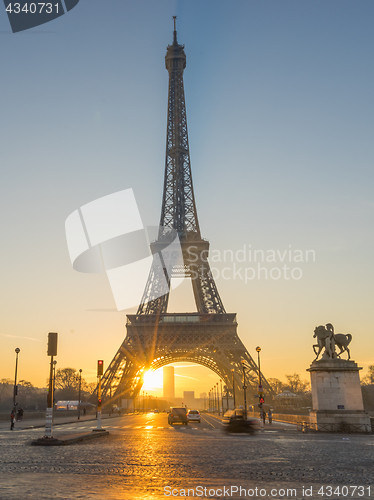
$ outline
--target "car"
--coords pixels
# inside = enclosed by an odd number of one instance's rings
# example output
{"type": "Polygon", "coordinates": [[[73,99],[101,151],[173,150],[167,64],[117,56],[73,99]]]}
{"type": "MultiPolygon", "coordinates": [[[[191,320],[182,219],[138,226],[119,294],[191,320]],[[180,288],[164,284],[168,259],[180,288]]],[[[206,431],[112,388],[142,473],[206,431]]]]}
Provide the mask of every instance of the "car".
{"type": "Polygon", "coordinates": [[[189,410],[187,417],[189,421],[194,421],[200,423],[201,419],[200,418],[200,412],[197,410],[189,410]]]}
{"type": "Polygon", "coordinates": [[[259,425],[257,420],[250,419],[246,419],[245,413],[243,409],[238,408],[227,412],[223,421],[224,429],[225,433],[248,433],[252,434],[259,429],[259,425]]]}
{"type": "Polygon", "coordinates": [[[158,409],[154,409],[153,412],[155,414],[159,413],[159,410],[158,409]]]}
{"type": "Polygon", "coordinates": [[[168,416],[168,421],[169,425],[173,425],[175,423],[180,423],[186,425],[188,424],[187,412],[186,408],[182,407],[172,407],[168,416]]]}

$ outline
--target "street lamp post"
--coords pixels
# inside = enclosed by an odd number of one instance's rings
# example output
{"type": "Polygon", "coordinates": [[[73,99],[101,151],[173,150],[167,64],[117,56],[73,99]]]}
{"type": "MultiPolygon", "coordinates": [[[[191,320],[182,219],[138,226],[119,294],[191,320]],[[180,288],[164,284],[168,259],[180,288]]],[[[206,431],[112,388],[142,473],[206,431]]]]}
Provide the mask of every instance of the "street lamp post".
{"type": "Polygon", "coordinates": [[[256,349],[258,356],[258,387],[259,405],[260,411],[261,429],[265,428],[264,427],[263,408],[263,403],[259,401],[261,400],[259,399],[263,396],[262,383],[261,378],[260,359],[260,355],[261,347],[257,346],[256,349]]]}
{"type": "Polygon", "coordinates": [[[104,364],[104,360],[101,359],[97,361],[97,377],[98,381],[97,388],[97,426],[95,430],[100,431],[102,430],[101,422],[102,410],[102,403],[101,388],[101,384],[103,373],[104,364]]]}
{"type": "Polygon", "coordinates": [[[225,375],[226,385],[226,401],[227,405],[226,409],[228,412],[229,408],[229,404],[228,387],[228,379],[227,375],[225,375]]]}
{"type": "Polygon", "coordinates": [[[78,400],[78,420],[80,420],[80,411],[81,393],[81,379],[82,369],[79,369],[79,383],[78,400]]]}
{"type": "Polygon", "coordinates": [[[221,396],[222,412],[222,417],[223,415],[223,398],[222,383],[222,379],[220,379],[221,396]]]}
{"type": "Polygon", "coordinates": [[[217,409],[217,397],[216,390],[216,386],[215,383],[213,387],[214,401],[214,413],[216,413],[217,409]]]}
{"type": "Polygon", "coordinates": [[[246,393],[247,385],[246,387],[245,370],[245,362],[246,361],[242,360],[243,378],[243,383],[244,401],[244,415],[246,420],[247,418],[247,408],[246,393]]]}
{"type": "Polygon", "coordinates": [[[213,399],[213,413],[217,412],[216,411],[216,400],[215,385],[214,385],[212,389],[213,399]]]}
{"type": "Polygon", "coordinates": [[[261,383],[261,378],[260,361],[260,353],[261,349],[258,345],[256,348],[256,350],[258,354],[258,372],[259,386],[263,385],[261,383]]]}
{"type": "Polygon", "coordinates": [[[14,411],[16,408],[16,404],[17,388],[17,380],[18,362],[18,357],[20,350],[18,347],[15,350],[16,355],[15,372],[15,379],[14,388],[13,399],[13,403],[14,411]]]}
{"type": "Polygon", "coordinates": [[[233,394],[233,406],[235,410],[236,405],[235,396],[235,392],[234,375],[234,371],[236,370],[232,369],[231,370],[232,374],[232,378],[233,394]]]}
{"type": "Polygon", "coordinates": [[[217,407],[218,415],[220,415],[220,406],[219,389],[219,382],[216,383],[217,397],[217,407]]]}

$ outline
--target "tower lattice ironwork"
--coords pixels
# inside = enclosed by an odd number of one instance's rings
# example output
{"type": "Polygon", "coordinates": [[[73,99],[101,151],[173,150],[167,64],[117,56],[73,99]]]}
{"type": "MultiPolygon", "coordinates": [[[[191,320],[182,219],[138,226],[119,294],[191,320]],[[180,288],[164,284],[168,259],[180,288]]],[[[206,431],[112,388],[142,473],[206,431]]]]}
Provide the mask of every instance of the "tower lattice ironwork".
{"type": "MultiPolygon", "coordinates": [[[[168,266],[162,258],[155,259],[148,278],[141,303],[136,314],[127,316],[127,335],[106,371],[102,381],[102,394],[104,401],[134,400],[142,387],[144,374],[149,369],[153,370],[176,361],[187,361],[197,363],[210,368],[232,389],[234,382],[237,401],[242,401],[243,362],[246,367],[246,379],[253,392],[257,392],[258,368],[237,334],[236,314],[226,313],[208,263],[209,242],[201,237],[193,188],[189,149],[183,75],[186,64],[184,46],[178,43],[174,17],[173,43],[167,47],[165,62],[169,75],[167,132],[165,171],[160,227],[157,240],[151,244],[152,254],[161,256],[160,249],[164,248],[172,232],[178,234],[184,261],[178,266],[168,266]],[[183,276],[191,279],[197,313],[179,314],[167,313],[171,277],[183,276]]],[[[263,374],[262,383],[267,393],[272,392],[263,374]]]]}

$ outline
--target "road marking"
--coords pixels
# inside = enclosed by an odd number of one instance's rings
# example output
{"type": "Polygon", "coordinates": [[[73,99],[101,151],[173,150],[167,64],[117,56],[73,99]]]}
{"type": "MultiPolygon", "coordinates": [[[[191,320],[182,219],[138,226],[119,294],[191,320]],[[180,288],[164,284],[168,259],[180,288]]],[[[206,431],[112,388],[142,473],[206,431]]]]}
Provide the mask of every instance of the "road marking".
{"type": "Polygon", "coordinates": [[[214,428],[216,427],[208,421],[204,415],[204,419],[206,422],[207,423],[213,427],[214,428]]]}

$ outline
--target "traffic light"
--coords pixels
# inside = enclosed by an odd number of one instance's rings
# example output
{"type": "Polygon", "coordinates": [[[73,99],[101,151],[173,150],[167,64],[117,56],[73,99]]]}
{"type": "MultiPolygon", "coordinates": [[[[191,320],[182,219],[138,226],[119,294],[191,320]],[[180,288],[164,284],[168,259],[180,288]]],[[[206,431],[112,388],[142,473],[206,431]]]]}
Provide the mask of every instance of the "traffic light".
{"type": "Polygon", "coordinates": [[[261,404],[265,402],[264,396],[259,396],[259,403],[261,404]]]}
{"type": "Polygon", "coordinates": [[[103,374],[103,360],[98,360],[97,371],[97,376],[102,376],[103,374]]]}
{"type": "Polygon", "coordinates": [[[54,332],[50,332],[48,335],[48,350],[47,352],[48,356],[56,356],[57,354],[57,340],[58,334],[54,332]]]}

